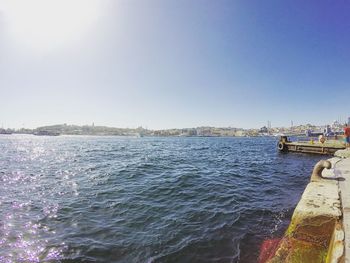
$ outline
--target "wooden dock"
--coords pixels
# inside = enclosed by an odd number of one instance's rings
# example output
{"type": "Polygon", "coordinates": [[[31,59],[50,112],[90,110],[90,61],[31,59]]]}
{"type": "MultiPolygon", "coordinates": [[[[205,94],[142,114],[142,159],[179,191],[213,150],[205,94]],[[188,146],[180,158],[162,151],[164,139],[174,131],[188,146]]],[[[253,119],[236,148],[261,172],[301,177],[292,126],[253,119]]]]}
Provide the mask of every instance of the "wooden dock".
{"type": "Polygon", "coordinates": [[[337,140],[327,140],[323,143],[316,141],[299,141],[295,142],[289,141],[287,137],[282,135],[277,145],[278,150],[281,152],[290,152],[309,153],[314,154],[333,155],[336,151],[340,150],[345,149],[344,145],[341,141],[337,140]]]}

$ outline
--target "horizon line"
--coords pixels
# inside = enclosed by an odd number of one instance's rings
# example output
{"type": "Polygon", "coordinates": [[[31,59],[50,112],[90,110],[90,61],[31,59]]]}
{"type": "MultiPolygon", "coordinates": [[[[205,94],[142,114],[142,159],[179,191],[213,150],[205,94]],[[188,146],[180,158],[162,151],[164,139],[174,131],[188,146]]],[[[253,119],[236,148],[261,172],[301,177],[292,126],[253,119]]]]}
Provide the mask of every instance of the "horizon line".
{"type": "MultiPolygon", "coordinates": [[[[277,126],[269,127],[265,125],[259,128],[254,128],[252,127],[248,128],[229,126],[217,126],[205,125],[201,126],[183,127],[178,127],[166,128],[156,129],[148,128],[146,125],[145,127],[141,125],[137,127],[120,127],[105,125],[95,125],[94,122],[91,124],[73,124],[61,123],[46,125],[38,126],[34,128],[22,127],[18,128],[8,127],[4,128],[2,124],[1,129],[19,130],[23,129],[28,130],[33,130],[45,127],[60,126],[58,125],[65,126],[92,127],[103,127],[107,128],[124,129],[129,129],[133,130],[138,129],[142,129],[150,131],[165,130],[187,129],[208,128],[221,128],[225,129],[229,128],[234,129],[249,130],[260,129],[265,127],[269,129],[284,128],[288,128],[304,126],[310,125],[311,126],[315,126],[317,127],[330,125],[332,124],[313,124],[311,123],[301,124],[290,126],[277,126]]],[[[342,123],[338,122],[339,125],[345,125],[347,122],[342,123]]]]}

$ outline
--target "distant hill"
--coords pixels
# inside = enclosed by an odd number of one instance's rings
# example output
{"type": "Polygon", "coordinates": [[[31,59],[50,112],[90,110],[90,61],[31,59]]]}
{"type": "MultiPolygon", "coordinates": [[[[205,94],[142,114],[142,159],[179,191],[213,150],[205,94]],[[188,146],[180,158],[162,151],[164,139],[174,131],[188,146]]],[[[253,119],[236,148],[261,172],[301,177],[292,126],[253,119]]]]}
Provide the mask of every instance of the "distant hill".
{"type": "MultiPolygon", "coordinates": [[[[127,128],[119,128],[103,126],[87,125],[80,126],[78,125],[58,124],[56,125],[42,126],[35,129],[28,129],[24,128],[18,129],[0,129],[0,134],[12,134],[10,133],[21,134],[48,135],[86,135],[109,136],[135,136],[139,137],[146,136],[158,136],[162,137],[167,136],[192,137],[192,136],[205,137],[229,137],[278,136],[282,134],[293,135],[305,135],[305,132],[310,131],[322,131],[326,127],[325,125],[317,126],[309,124],[290,127],[282,127],[268,128],[265,126],[259,129],[254,128],[252,129],[247,129],[231,127],[218,127],[204,126],[193,128],[177,128],[169,129],[151,130],[140,127],[135,129],[127,128]]],[[[333,124],[332,129],[335,131],[342,131],[342,125],[334,126],[333,124]]]]}
{"type": "Polygon", "coordinates": [[[82,126],[74,125],[61,124],[57,125],[44,126],[33,129],[33,133],[37,132],[44,131],[55,133],[58,133],[62,135],[102,135],[100,136],[113,135],[124,136],[143,135],[148,134],[148,130],[144,129],[140,127],[136,129],[122,128],[117,128],[102,126],[90,126],[86,125],[82,126]]]}

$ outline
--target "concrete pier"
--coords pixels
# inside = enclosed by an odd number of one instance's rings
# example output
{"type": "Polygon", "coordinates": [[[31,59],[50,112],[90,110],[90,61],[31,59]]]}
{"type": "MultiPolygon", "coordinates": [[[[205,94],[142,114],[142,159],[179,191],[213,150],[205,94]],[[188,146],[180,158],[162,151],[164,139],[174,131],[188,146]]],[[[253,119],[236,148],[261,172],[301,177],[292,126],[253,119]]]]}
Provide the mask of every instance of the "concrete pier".
{"type": "Polygon", "coordinates": [[[290,225],[281,240],[267,259],[258,261],[271,263],[284,262],[296,262],[300,263],[304,262],[308,263],[329,262],[350,262],[350,150],[341,150],[336,152],[334,157],[317,164],[311,177],[310,183],[307,186],[293,214],[290,225]]]}
{"type": "Polygon", "coordinates": [[[343,150],[336,152],[334,160],[337,160],[334,165],[334,175],[345,179],[339,181],[340,196],[342,203],[342,224],[344,231],[345,235],[344,244],[344,256],[345,262],[350,262],[350,150],[343,150]]]}

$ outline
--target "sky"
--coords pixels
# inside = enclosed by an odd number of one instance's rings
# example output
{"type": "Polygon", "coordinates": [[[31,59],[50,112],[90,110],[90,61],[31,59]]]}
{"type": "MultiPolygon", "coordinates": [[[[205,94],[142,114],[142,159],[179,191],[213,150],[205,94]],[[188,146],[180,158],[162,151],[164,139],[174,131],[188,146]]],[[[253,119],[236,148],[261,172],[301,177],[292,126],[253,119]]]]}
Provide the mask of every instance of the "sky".
{"type": "Polygon", "coordinates": [[[343,0],[335,1],[271,0],[53,0],[0,0],[0,125],[4,127],[21,128],[34,128],[39,126],[62,123],[73,124],[90,124],[132,128],[142,126],[151,129],[177,128],[205,126],[259,128],[271,121],[272,127],[311,123],[324,124],[350,116],[350,2],[343,0]]]}

